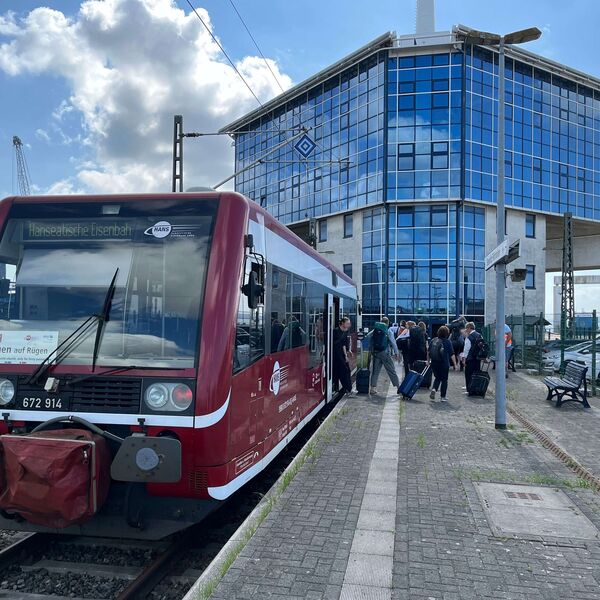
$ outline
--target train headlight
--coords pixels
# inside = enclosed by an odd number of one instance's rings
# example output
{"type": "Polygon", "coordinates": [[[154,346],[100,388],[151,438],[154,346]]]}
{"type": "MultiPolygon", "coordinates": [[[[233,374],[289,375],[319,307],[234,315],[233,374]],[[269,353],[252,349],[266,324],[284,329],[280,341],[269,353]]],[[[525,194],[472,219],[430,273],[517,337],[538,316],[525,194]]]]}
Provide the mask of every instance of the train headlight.
{"type": "Polygon", "coordinates": [[[0,405],[4,406],[8,404],[13,400],[15,393],[15,388],[13,382],[7,379],[0,379],[0,405]]]}
{"type": "Polygon", "coordinates": [[[151,408],[155,410],[161,409],[166,405],[169,400],[169,391],[165,385],[157,383],[158,384],[153,384],[148,387],[145,393],[145,403],[151,408]]]}
{"type": "Polygon", "coordinates": [[[144,399],[146,404],[150,409],[160,411],[179,412],[186,411],[192,405],[193,399],[193,393],[191,388],[187,385],[182,383],[164,382],[153,383],[148,386],[144,394],[144,399]]]}

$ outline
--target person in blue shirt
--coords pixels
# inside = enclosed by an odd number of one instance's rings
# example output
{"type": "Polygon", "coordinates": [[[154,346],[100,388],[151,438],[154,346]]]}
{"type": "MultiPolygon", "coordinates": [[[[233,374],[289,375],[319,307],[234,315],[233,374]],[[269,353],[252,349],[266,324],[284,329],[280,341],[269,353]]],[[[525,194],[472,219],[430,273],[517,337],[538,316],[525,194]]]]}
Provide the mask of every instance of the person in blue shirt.
{"type": "Polygon", "coordinates": [[[450,366],[456,367],[453,344],[449,339],[449,328],[445,326],[440,326],[437,332],[437,337],[431,340],[429,347],[429,357],[434,376],[434,382],[430,393],[430,397],[433,401],[441,384],[441,396],[440,401],[447,402],[447,392],[449,372],[450,366]]]}

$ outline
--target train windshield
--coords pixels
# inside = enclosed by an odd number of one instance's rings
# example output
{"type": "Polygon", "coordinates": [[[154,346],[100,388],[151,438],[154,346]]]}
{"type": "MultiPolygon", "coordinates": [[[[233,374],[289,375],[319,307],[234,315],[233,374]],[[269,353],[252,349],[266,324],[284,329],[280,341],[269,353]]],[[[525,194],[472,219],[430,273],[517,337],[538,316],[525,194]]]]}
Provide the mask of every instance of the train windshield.
{"type": "MultiPolygon", "coordinates": [[[[187,368],[194,367],[199,343],[200,319],[211,240],[217,207],[217,200],[141,200],[121,202],[112,198],[104,202],[15,204],[11,209],[0,243],[0,364],[38,364],[89,317],[101,313],[112,280],[116,273],[114,293],[109,314],[97,352],[97,366],[134,366],[158,368],[187,368]]],[[[92,365],[97,327],[91,327],[89,333],[81,337],[61,362],[65,364],[92,365]]]]}

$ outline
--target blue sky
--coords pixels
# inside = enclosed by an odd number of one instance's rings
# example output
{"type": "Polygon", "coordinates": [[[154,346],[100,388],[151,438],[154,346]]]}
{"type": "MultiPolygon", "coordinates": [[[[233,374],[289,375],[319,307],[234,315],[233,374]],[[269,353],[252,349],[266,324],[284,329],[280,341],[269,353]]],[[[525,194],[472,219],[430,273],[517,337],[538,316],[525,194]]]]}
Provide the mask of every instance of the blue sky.
{"type": "MultiPolygon", "coordinates": [[[[17,191],[11,137],[16,134],[22,138],[33,184],[38,192],[109,191],[157,191],[169,189],[173,113],[183,113],[185,130],[214,131],[257,105],[191,13],[186,0],[46,0],[2,0],[0,14],[0,198],[17,191]]],[[[390,29],[400,34],[414,32],[415,0],[342,0],[290,2],[279,0],[236,0],[236,5],[285,87],[300,81],[390,29]]],[[[554,0],[438,1],[436,7],[436,29],[447,30],[457,23],[495,32],[506,32],[535,25],[544,31],[541,40],[527,45],[528,49],[600,78],[600,36],[600,4],[595,0],[576,0],[568,4],[554,0]]],[[[274,96],[279,90],[227,0],[193,0],[233,59],[238,63],[261,100],[274,96]]],[[[210,184],[232,172],[232,151],[227,139],[206,139],[190,141],[186,147],[186,185],[210,184]]]]}
{"type": "MultiPolygon", "coordinates": [[[[280,68],[295,84],[389,29],[408,34],[414,30],[414,0],[385,0],[371,3],[365,12],[366,2],[305,0],[301,3],[260,0],[236,0],[237,5],[266,56],[275,60],[280,68]]],[[[35,72],[23,70],[18,75],[10,75],[0,67],[0,86],[3,91],[0,115],[0,195],[11,193],[15,188],[11,140],[17,133],[27,145],[26,152],[33,182],[40,191],[47,191],[58,181],[72,180],[75,189],[83,184],[76,179],[83,160],[94,162],[99,170],[115,169],[115,160],[109,165],[104,163],[108,157],[126,163],[129,157],[121,155],[113,146],[106,156],[97,156],[93,138],[85,140],[85,117],[76,108],[64,113],[59,123],[56,116],[62,101],[68,101],[75,85],[54,69],[45,67],[35,72]]],[[[600,6],[594,0],[575,0],[565,11],[565,3],[556,1],[479,1],[464,0],[460,2],[438,1],[436,7],[436,25],[439,30],[446,30],[456,23],[463,23],[473,27],[502,32],[537,24],[544,32],[542,39],[527,46],[530,50],[600,77],[598,27],[600,23],[600,6]]],[[[193,5],[207,9],[216,34],[235,61],[257,54],[228,0],[207,0],[201,3],[195,0],[193,5]]],[[[77,22],[82,2],[74,0],[58,0],[43,2],[32,0],[6,0],[0,4],[2,16],[13,10],[16,23],[37,8],[46,6],[77,22]]],[[[223,120],[211,119],[208,124],[217,126],[236,114],[235,107],[229,107],[223,120]]],[[[203,124],[188,113],[186,123],[202,129],[203,124]]],[[[127,138],[127,122],[111,134],[127,138]]],[[[123,4],[137,4],[138,0],[103,3],[117,8],[123,4]]],[[[15,36],[3,35],[0,27],[0,45],[10,43],[15,36]]],[[[175,4],[189,14],[189,7],[185,0],[178,0],[175,4]]],[[[129,35],[134,39],[139,33],[131,21],[129,35]]],[[[171,131],[156,131],[168,143],[171,131]]],[[[201,183],[209,182],[199,173],[190,175],[201,183]]],[[[172,42],[165,38],[164,43],[168,49],[172,42]]],[[[159,0],[149,0],[148,4],[160,4],[159,0]]],[[[244,108],[252,108],[252,103],[245,102],[244,108]]],[[[273,84],[271,95],[279,89],[273,84]]]]}

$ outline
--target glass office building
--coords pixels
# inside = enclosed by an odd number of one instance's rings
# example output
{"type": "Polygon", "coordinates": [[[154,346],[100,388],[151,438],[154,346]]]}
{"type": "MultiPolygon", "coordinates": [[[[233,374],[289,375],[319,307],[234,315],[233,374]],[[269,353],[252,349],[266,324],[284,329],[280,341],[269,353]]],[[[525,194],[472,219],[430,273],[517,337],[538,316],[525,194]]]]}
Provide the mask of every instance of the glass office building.
{"type": "MultiPolygon", "coordinates": [[[[495,50],[464,43],[460,27],[453,32],[401,37],[388,33],[223,129],[235,133],[236,189],[253,199],[300,234],[315,233],[317,248],[354,277],[361,288],[364,325],[387,313],[394,320],[417,318],[434,327],[461,313],[480,323],[492,320],[494,274],[484,270],[484,257],[496,244],[495,215],[498,103],[498,62],[495,50]],[[311,152],[298,144],[305,134],[315,145],[311,152]]],[[[543,312],[546,224],[566,211],[581,219],[600,222],[600,81],[517,48],[507,48],[505,165],[508,238],[520,238],[528,277],[512,309],[543,312]]]]}

